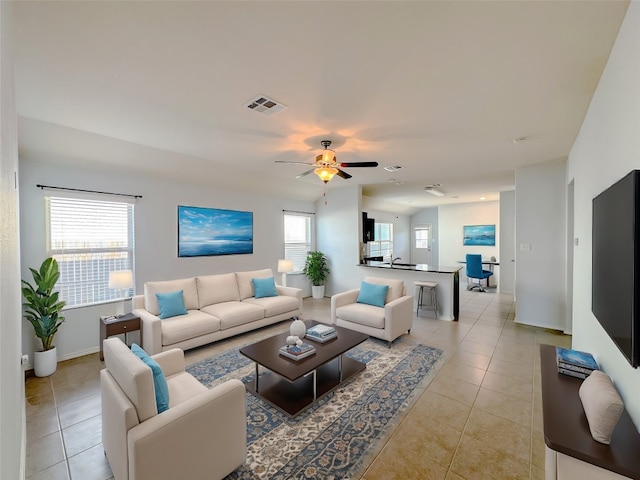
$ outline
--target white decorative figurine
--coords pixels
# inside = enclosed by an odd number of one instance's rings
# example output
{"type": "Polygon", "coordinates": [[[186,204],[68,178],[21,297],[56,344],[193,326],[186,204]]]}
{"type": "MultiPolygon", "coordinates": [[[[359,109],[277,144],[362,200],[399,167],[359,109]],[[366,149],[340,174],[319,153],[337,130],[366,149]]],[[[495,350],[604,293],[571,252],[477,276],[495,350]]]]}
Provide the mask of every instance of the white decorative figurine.
{"type": "Polygon", "coordinates": [[[306,326],[304,322],[298,318],[296,317],[294,321],[292,323],[290,327],[290,334],[299,338],[300,339],[304,338],[306,334],[306,326]]]}

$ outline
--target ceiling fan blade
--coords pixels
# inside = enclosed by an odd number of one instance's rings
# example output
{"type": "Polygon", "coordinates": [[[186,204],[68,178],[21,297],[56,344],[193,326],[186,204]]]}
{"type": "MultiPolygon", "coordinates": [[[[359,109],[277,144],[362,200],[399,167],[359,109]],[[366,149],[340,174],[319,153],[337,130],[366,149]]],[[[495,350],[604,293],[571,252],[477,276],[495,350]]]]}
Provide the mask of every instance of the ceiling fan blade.
{"type": "Polygon", "coordinates": [[[309,162],[300,162],[290,161],[278,160],[273,161],[276,163],[292,164],[301,165],[315,165],[315,163],[309,162]]]}
{"type": "Polygon", "coordinates": [[[306,176],[314,172],[315,171],[315,167],[314,169],[309,170],[300,174],[296,176],[296,179],[298,179],[302,177],[306,176]]]}
{"type": "Polygon", "coordinates": [[[352,175],[349,174],[343,171],[344,170],[336,169],[339,171],[335,174],[337,175],[344,179],[347,179],[352,178],[352,175]]]}
{"type": "Polygon", "coordinates": [[[376,167],[378,166],[378,162],[347,162],[343,163],[339,163],[338,166],[346,168],[359,167],[376,167]]]}

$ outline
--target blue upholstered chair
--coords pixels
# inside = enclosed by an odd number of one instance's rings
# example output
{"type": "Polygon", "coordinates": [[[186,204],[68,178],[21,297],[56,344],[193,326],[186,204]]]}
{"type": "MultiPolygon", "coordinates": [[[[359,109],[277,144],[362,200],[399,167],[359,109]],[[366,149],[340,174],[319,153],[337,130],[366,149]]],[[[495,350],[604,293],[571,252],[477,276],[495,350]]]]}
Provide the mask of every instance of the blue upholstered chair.
{"type": "Polygon", "coordinates": [[[485,290],[481,282],[494,274],[488,270],[483,270],[482,265],[482,258],[480,254],[466,254],[466,275],[468,279],[474,279],[478,280],[478,284],[472,283],[473,284],[467,288],[470,290],[477,288],[484,293],[485,290]]]}

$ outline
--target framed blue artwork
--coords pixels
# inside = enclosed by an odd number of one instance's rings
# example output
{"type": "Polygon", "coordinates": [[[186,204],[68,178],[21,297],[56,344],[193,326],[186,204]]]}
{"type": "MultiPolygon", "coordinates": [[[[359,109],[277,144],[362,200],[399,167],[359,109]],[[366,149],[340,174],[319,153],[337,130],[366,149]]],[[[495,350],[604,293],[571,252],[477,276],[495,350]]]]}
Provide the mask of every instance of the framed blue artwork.
{"type": "Polygon", "coordinates": [[[253,254],[253,212],[249,212],[190,206],[178,206],[178,257],[188,257],[249,254],[253,254]]]}
{"type": "Polygon", "coordinates": [[[473,225],[463,226],[463,246],[495,246],[495,224],[493,225],[473,225]]]}

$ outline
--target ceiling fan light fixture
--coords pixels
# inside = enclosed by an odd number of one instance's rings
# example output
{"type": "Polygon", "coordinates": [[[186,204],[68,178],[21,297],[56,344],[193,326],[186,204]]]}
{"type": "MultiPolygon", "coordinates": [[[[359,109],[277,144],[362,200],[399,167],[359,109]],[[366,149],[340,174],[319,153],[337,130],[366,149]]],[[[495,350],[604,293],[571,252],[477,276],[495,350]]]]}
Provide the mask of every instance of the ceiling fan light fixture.
{"type": "Polygon", "coordinates": [[[338,172],[338,168],[324,166],[315,169],[314,172],[325,184],[329,182],[338,172]]]}
{"type": "Polygon", "coordinates": [[[335,162],[336,158],[335,157],[335,152],[327,148],[333,143],[329,140],[322,140],[321,143],[323,145],[324,149],[321,155],[316,156],[316,163],[321,163],[327,165],[335,162]]]}
{"type": "Polygon", "coordinates": [[[323,162],[330,163],[334,162],[335,158],[335,153],[334,151],[329,149],[325,149],[322,155],[323,157],[323,162]]]}

